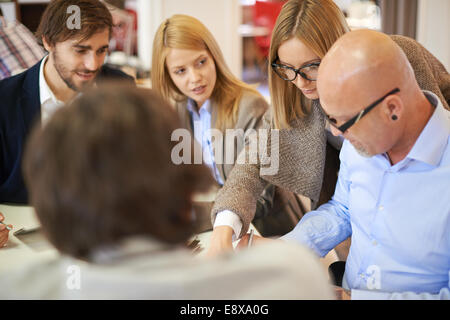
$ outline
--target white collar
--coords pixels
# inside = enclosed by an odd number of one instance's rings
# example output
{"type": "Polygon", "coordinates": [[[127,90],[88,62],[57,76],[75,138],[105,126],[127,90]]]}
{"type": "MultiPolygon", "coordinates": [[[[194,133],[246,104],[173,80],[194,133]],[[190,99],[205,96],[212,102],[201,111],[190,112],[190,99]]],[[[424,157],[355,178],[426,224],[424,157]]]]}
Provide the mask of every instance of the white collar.
{"type": "Polygon", "coordinates": [[[211,104],[210,99],[206,100],[202,106],[197,112],[197,109],[196,102],[193,100],[189,98],[188,99],[187,104],[187,108],[191,113],[195,112],[196,114],[200,114],[200,111],[203,110],[211,114],[211,104]]]}
{"type": "Polygon", "coordinates": [[[435,107],[435,109],[432,115],[411,149],[407,156],[409,158],[421,161],[429,164],[433,166],[438,166],[446,149],[450,132],[450,112],[444,108],[439,98],[433,92],[423,90],[424,93],[429,102],[435,107]]]}
{"type": "Polygon", "coordinates": [[[57,104],[63,104],[63,102],[57,99],[52,91],[48,85],[48,84],[44,76],[44,66],[48,59],[48,55],[42,59],[40,67],[39,76],[40,102],[41,106],[47,102],[49,99],[52,103],[57,104]]]}

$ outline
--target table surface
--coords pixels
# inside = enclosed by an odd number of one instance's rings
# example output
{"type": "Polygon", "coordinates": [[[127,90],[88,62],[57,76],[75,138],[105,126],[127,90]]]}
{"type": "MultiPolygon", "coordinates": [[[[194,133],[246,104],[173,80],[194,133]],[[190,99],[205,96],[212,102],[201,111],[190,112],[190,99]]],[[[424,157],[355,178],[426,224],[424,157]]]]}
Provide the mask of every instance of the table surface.
{"type": "Polygon", "coordinates": [[[4,223],[13,225],[13,229],[9,232],[9,239],[5,247],[0,248],[0,273],[32,261],[51,258],[57,256],[57,252],[44,237],[41,231],[35,231],[28,234],[20,235],[13,234],[22,228],[31,229],[35,228],[39,226],[39,222],[32,207],[26,206],[0,205],[0,212],[4,215],[4,223]]]}
{"type": "MultiPolygon", "coordinates": [[[[0,212],[3,214],[5,223],[13,225],[13,229],[9,232],[9,239],[5,247],[0,248],[0,274],[4,272],[32,262],[48,260],[58,256],[58,252],[46,239],[41,230],[35,231],[28,234],[20,235],[14,235],[20,228],[33,229],[40,225],[33,208],[29,206],[0,205],[0,212]]],[[[198,253],[199,257],[204,255],[209,244],[212,231],[205,231],[193,237],[200,241],[199,245],[202,250],[198,253]]],[[[252,225],[249,227],[254,230],[255,234],[260,235],[252,225]]],[[[234,241],[233,246],[237,245],[238,241],[234,241]]],[[[205,200],[204,198],[198,200],[205,200]]]]}

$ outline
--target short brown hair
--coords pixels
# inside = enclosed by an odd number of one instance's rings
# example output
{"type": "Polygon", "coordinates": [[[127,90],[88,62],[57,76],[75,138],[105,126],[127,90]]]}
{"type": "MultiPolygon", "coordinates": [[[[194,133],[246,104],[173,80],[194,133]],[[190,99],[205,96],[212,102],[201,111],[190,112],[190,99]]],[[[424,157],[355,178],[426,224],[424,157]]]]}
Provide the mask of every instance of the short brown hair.
{"type": "Polygon", "coordinates": [[[56,43],[65,41],[72,38],[78,38],[81,40],[86,40],[98,32],[108,29],[111,37],[113,22],[111,14],[105,5],[98,0],[52,0],[49,4],[44,12],[37,30],[36,35],[38,41],[42,46],[42,37],[51,45],[55,45],[56,43]],[[80,10],[81,29],[67,27],[67,22],[72,14],[67,12],[68,7],[73,5],[78,6],[80,10]]]}
{"type": "Polygon", "coordinates": [[[31,203],[35,208],[47,238],[61,252],[79,258],[89,259],[89,254],[99,246],[112,245],[131,236],[149,236],[167,243],[181,243],[192,235],[194,228],[191,211],[191,198],[193,193],[207,190],[213,181],[209,169],[203,165],[175,165],[171,160],[171,151],[175,143],[171,141],[172,131],[180,127],[178,116],[172,108],[151,90],[113,85],[108,85],[86,92],[78,99],[57,111],[43,128],[35,126],[28,142],[24,157],[24,176],[30,195],[31,203]]]}

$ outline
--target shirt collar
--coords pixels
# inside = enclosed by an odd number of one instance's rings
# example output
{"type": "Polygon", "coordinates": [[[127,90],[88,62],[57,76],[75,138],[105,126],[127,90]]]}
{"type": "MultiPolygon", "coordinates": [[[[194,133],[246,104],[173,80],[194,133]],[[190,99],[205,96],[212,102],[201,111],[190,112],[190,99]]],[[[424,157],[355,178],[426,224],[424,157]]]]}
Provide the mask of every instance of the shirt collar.
{"type": "Polygon", "coordinates": [[[48,84],[44,76],[44,66],[48,59],[48,55],[42,59],[40,67],[39,76],[39,80],[40,100],[40,104],[42,105],[48,101],[49,100],[50,100],[55,104],[62,104],[62,101],[58,100],[53,93],[48,84]]]}
{"type": "Polygon", "coordinates": [[[195,101],[189,98],[188,97],[187,104],[187,108],[189,112],[198,114],[205,111],[209,113],[210,115],[211,113],[211,104],[209,99],[205,101],[205,102],[201,109],[198,112],[197,110],[195,101]],[[202,111],[203,109],[204,111],[202,111]]]}
{"type": "Polygon", "coordinates": [[[447,145],[450,132],[450,112],[444,109],[442,103],[434,93],[423,90],[426,97],[435,108],[434,112],[423,130],[416,141],[413,147],[406,158],[414,159],[429,164],[436,167],[440,162],[447,145]]]}

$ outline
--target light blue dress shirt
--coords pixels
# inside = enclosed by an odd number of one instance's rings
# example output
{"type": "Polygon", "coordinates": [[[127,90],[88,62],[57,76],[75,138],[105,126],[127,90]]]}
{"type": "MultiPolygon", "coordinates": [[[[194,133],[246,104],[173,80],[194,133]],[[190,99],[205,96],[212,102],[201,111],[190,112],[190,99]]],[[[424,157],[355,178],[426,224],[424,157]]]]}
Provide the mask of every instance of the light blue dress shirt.
{"type": "Polygon", "coordinates": [[[282,238],[286,240],[293,240],[309,246],[320,256],[324,256],[339,243],[351,235],[351,248],[347,259],[343,287],[352,289],[352,299],[450,299],[450,253],[450,112],[444,109],[437,97],[428,91],[424,93],[436,108],[432,116],[407,156],[397,164],[391,165],[386,155],[382,154],[369,158],[361,157],[349,142],[345,141],[340,154],[341,164],[336,190],[332,200],[304,216],[296,227],[282,238]]]}
{"type": "Polygon", "coordinates": [[[211,107],[210,100],[206,101],[199,111],[197,111],[194,100],[188,99],[187,108],[190,114],[192,121],[192,125],[194,133],[194,137],[199,144],[202,148],[203,163],[210,167],[212,173],[216,181],[222,186],[224,183],[221,177],[215,162],[214,153],[212,146],[211,133],[211,107]]]}

